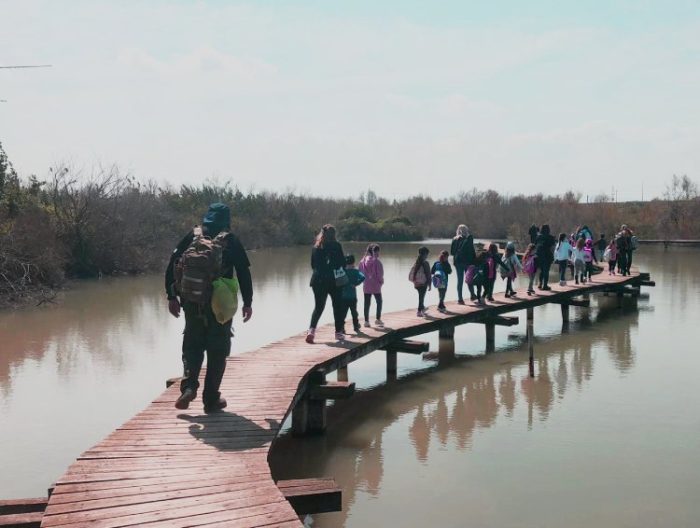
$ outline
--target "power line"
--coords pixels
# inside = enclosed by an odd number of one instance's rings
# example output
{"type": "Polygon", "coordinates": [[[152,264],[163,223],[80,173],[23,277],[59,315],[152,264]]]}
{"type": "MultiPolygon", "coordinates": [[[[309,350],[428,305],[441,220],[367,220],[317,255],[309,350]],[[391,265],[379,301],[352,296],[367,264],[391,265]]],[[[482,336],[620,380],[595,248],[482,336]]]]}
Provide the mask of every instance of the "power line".
{"type": "Polygon", "coordinates": [[[40,65],[18,65],[0,66],[0,69],[17,69],[36,68],[43,68],[52,67],[52,65],[50,64],[44,64],[40,65]]]}

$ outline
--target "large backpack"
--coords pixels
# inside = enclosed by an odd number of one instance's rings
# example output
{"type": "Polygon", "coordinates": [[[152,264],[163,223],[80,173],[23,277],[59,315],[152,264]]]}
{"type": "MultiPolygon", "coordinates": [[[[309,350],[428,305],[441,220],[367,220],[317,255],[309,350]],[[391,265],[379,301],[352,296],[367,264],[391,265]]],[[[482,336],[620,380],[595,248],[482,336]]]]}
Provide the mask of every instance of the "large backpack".
{"type": "Polygon", "coordinates": [[[445,289],[447,286],[447,279],[446,274],[440,262],[439,261],[436,265],[432,280],[433,287],[440,289],[445,289]]]}
{"type": "Polygon", "coordinates": [[[413,282],[414,286],[417,288],[425,286],[428,282],[428,278],[425,271],[425,267],[424,263],[420,263],[419,265],[412,267],[409,276],[409,281],[413,282]]]}
{"type": "Polygon", "coordinates": [[[175,268],[175,282],[176,288],[182,300],[202,305],[208,304],[211,300],[213,288],[213,282],[221,276],[222,270],[223,250],[226,244],[225,239],[229,233],[221,232],[215,238],[211,239],[204,236],[200,227],[195,227],[193,240],[177,262],[175,268]]]}

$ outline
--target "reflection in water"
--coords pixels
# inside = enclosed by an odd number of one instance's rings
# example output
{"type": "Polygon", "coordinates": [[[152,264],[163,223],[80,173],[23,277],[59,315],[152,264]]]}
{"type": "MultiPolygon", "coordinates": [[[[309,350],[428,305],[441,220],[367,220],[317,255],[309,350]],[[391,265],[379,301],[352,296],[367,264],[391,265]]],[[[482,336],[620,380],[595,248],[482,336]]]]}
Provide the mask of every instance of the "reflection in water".
{"type": "MultiPolygon", "coordinates": [[[[343,488],[343,512],[318,517],[316,526],[345,526],[359,490],[377,497],[384,471],[381,449],[387,430],[399,421],[407,424],[405,431],[414,450],[415,459],[423,465],[431,465],[432,442],[457,453],[472,450],[475,432],[494,426],[500,417],[512,418],[520,404],[525,410],[527,429],[548,419],[556,402],[562,404],[569,388],[581,389],[593,378],[595,349],[605,349],[610,352],[615,366],[624,374],[633,364],[634,353],[630,338],[631,332],[638,324],[637,299],[624,299],[622,310],[603,298],[592,320],[588,310],[580,319],[571,323],[571,335],[540,338],[536,345],[536,378],[530,378],[527,372],[527,347],[521,336],[517,346],[480,357],[457,356],[450,362],[437,364],[430,368],[412,373],[392,383],[359,393],[349,401],[338,403],[329,410],[329,432],[324,438],[298,440],[286,435],[277,441],[273,450],[271,463],[276,479],[306,476],[333,476],[343,488]],[[373,409],[366,413],[357,409],[373,409]]],[[[387,456],[392,457],[393,445],[387,456]]],[[[411,480],[410,473],[403,478],[411,480]]]]}

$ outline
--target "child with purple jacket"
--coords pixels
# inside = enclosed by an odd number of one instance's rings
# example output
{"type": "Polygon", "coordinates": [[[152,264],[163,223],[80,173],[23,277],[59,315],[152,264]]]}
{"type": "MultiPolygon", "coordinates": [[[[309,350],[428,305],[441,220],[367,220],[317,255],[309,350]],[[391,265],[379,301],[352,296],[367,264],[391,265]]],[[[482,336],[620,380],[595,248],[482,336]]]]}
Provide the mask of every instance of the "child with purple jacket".
{"type": "Polygon", "coordinates": [[[369,316],[372,296],[374,296],[376,303],[376,317],[375,324],[380,327],[384,325],[381,319],[382,305],[383,303],[381,290],[384,282],[384,273],[383,266],[379,258],[380,250],[380,245],[372,243],[368,245],[365,256],[361,260],[358,267],[359,271],[366,277],[363,283],[364,301],[364,327],[370,327],[369,316]]]}

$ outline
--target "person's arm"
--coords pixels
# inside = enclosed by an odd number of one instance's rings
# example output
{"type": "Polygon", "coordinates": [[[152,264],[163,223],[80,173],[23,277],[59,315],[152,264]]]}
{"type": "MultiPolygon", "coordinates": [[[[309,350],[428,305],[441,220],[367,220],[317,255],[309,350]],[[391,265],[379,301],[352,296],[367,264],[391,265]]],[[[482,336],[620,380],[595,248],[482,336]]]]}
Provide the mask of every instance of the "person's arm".
{"type": "Polygon", "coordinates": [[[384,283],[384,274],[383,265],[381,261],[377,260],[378,278],[380,284],[383,285],[384,283]]]}
{"type": "Polygon", "coordinates": [[[366,277],[365,276],[362,272],[358,270],[357,275],[357,281],[356,285],[359,285],[363,283],[366,277]]]}
{"type": "Polygon", "coordinates": [[[236,273],[243,302],[242,315],[243,313],[243,321],[246,322],[252,317],[252,311],[253,289],[252,278],[250,270],[250,263],[245,249],[240,241],[237,237],[233,236],[230,242],[229,249],[231,252],[231,256],[236,273]]]}
{"type": "Polygon", "coordinates": [[[174,274],[176,262],[191,243],[194,235],[191,231],[180,241],[175,249],[172,253],[165,273],[165,289],[168,302],[168,308],[170,313],[175,317],[179,317],[181,306],[175,288],[175,276],[174,274]]]}
{"type": "Polygon", "coordinates": [[[454,257],[456,256],[456,241],[454,238],[451,243],[450,251],[450,255],[454,257]]]}
{"type": "Polygon", "coordinates": [[[447,261],[443,263],[443,268],[444,272],[448,275],[452,273],[452,268],[450,264],[447,261]]]}
{"type": "Polygon", "coordinates": [[[430,271],[430,267],[429,262],[425,261],[423,263],[425,273],[426,271],[426,276],[428,279],[428,290],[432,290],[432,282],[430,279],[431,275],[430,271]]]}
{"type": "Polygon", "coordinates": [[[430,271],[430,275],[434,275],[436,271],[436,267],[437,263],[436,261],[432,266],[430,271]]]}

